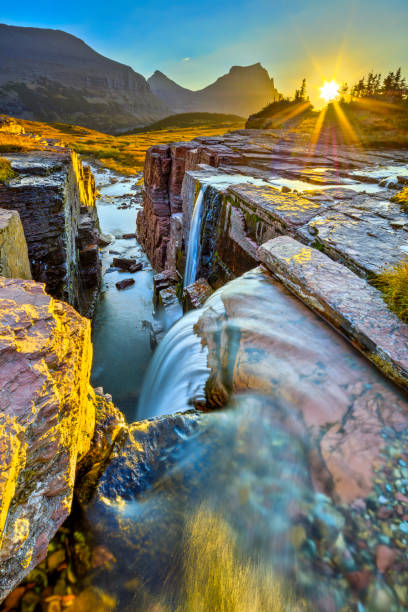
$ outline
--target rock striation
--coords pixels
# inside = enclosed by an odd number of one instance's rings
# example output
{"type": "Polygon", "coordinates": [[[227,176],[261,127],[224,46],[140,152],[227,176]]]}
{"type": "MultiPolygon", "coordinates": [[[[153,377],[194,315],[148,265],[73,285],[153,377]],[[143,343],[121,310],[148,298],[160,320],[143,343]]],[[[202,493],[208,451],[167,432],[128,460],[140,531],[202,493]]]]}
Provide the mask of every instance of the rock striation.
{"type": "Polygon", "coordinates": [[[95,183],[89,167],[83,167],[76,153],[64,149],[50,151],[38,151],[27,153],[5,154],[12,168],[19,175],[7,184],[0,184],[0,208],[19,212],[27,244],[32,276],[34,280],[45,283],[47,292],[55,298],[64,300],[75,307],[81,314],[91,317],[95,307],[101,284],[101,267],[98,248],[99,230],[97,212],[95,204],[95,183]]]}
{"type": "Polygon", "coordinates": [[[43,285],[27,280],[8,279],[0,276],[0,455],[1,459],[0,480],[0,601],[34,567],[45,557],[50,540],[70,512],[77,461],[88,452],[94,430],[95,416],[94,395],[89,383],[92,355],[90,320],[82,317],[70,306],[47,295],[43,285]]]}

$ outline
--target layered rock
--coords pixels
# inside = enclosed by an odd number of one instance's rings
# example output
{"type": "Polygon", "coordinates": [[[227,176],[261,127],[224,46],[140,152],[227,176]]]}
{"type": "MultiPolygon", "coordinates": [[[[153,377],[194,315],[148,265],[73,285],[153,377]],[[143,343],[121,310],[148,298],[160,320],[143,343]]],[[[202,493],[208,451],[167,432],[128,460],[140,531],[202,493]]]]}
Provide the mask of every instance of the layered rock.
{"type": "Polygon", "coordinates": [[[48,293],[54,297],[68,302],[86,316],[92,316],[101,285],[101,267],[98,250],[98,240],[99,234],[97,213],[95,203],[95,186],[93,177],[88,167],[83,167],[77,155],[69,150],[44,151],[6,155],[18,177],[10,181],[9,185],[0,185],[0,200],[2,208],[19,212],[27,244],[32,276],[37,281],[44,282],[48,293]]]}
{"type": "Polygon", "coordinates": [[[1,471],[0,486],[0,601],[36,565],[45,557],[50,540],[70,512],[77,461],[88,452],[94,431],[95,411],[92,390],[89,383],[92,355],[90,320],[81,317],[71,306],[47,296],[43,285],[27,280],[7,279],[0,277],[0,425],[1,471]]]}
{"type": "Polygon", "coordinates": [[[384,187],[390,184],[390,172],[403,178],[406,174],[406,152],[392,151],[394,167],[389,165],[390,154],[373,151],[362,155],[356,147],[337,146],[335,158],[322,144],[310,146],[310,134],[275,133],[259,130],[242,130],[222,137],[199,138],[191,142],[153,148],[146,156],[144,207],[138,218],[139,235],[149,257],[159,270],[176,267],[182,274],[189,237],[190,221],[195,200],[201,187],[209,187],[205,193],[205,213],[201,224],[202,260],[198,275],[210,279],[211,285],[216,286],[250,269],[258,262],[256,250],[263,242],[280,235],[289,235],[321,249],[331,257],[344,263],[360,276],[372,278],[385,266],[400,262],[407,255],[406,240],[407,219],[399,205],[391,200],[392,193],[384,187]],[[182,220],[179,206],[180,198],[182,202],[182,220]]]}
{"type": "Polygon", "coordinates": [[[0,275],[5,277],[23,279],[31,279],[31,273],[26,242],[23,229],[18,212],[0,209],[0,275]]]}

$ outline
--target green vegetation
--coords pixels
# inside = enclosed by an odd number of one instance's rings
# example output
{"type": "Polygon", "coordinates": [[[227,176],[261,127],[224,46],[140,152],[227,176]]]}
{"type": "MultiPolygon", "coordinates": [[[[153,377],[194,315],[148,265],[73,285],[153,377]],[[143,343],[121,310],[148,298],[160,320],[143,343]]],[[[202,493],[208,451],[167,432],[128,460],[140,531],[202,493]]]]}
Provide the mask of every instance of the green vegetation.
{"type": "Polygon", "coordinates": [[[408,259],[395,266],[387,269],[382,272],[377,279],[375,285],[382,291],[385,301],[391,310],[397,314],[402,320],[408,323],[408,259]]]}
{"type": "Polygon", "coordinates": [[[392,201],[398,203],[405,212],[408,212],[408,186],[405,186],[401,191],[391,198],[392,201]]]}
{"type": "Polygon", "coordinates": [[[236,130],[236,124],[243,124],[245,119],[239,116],[231,114],[226,114],[202,112],[192,112],[190,113],[183,113],[172,115],[145,127],[132,130],[127,134],[136,134],[153,131],[179,128],[190,128],[196,126],[202,128],[205,126],[209,128],[220,128],[231,129],[231,125],[236,130]]]}
{"type": "Polygon", "coordinates": [[[12,179],[16,177],[17,175],[12,169],[9,161],[3,158],[0,158],[0,183],[6,183],[6,184],[12,179]]]}
{"type": "Polygon", "coordinates": [[[88,156],[98,160],[106,167],[127,175],[136,174],[143,169],[146,150],[153,145],[190,140],[202,136],[216,136],[229,131],[244,128],[244,120],[233,115],[219,115],[208,113],[188,113],[180,116],[170,117],[156,124],[134,134],[110,135],[80,126],[65,124],[59,122],[45,123],[16,119],[24,128],[27,133],[34,134],[34,139],[26,136],[4,135],[0,134],[0,148],[4,137],[4,151],[17,150],[24,150],[30,148],[41,148],[48,145],[43,138],[54,140],[71,148],[86,157],[88,156]]]}

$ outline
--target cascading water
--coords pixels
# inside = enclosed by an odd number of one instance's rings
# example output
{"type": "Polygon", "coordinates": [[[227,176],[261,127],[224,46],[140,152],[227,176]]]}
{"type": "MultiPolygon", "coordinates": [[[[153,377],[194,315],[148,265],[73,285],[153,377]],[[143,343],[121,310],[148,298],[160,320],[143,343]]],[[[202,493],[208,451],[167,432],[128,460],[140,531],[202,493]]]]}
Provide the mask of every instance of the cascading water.
{"type": "Polygon", "coordinates": [[[169,331],[156,350],[145,377],[141,393],[136,418],[143,419],[184,410],[191,408],[192,399],[199,401],[204,399],[204,387],[209,371],[207,367],[207,351],[202,348],[200,340],[194,333],[193,329],[200,315],[200,311],[192,311],[179,320],[169,331]]]}
{"type": "Polygon", "coordinates": [[[201,227],[204,199],[205,187],[202,186],[197,197],[193,210],[188,243],[186,265],[184,279],[184,288],[191,284],[196,280],[200,260],[201,250],[201,227]]]}

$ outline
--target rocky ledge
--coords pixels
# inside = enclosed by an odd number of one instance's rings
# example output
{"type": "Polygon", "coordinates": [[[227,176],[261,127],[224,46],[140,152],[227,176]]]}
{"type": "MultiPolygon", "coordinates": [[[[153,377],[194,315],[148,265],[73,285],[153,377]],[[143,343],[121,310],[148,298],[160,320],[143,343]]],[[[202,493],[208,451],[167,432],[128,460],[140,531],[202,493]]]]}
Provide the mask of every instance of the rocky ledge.
{"type": "Polygon", "coordinates": [[[45,293],[44,286],[34,282],[0,277],[0,427],[1,469],[0,488],[1,492],[0,525],[0,600],[33,567],[44,558],[51,538],[70,512],[77,461],[88,452],[94,431],[95,411],[92,390],[89,383],[92,355],[90,322],[65,303],[57,301],[45,293]]]}
{"type": "Polygon", "coordinates": [[[92,317],[101,285],[101,267],[98,250],[99,227],[95,202],[95,186],[93,177],[88,167],[84,167],[76,154],[66,149],[55,149],[50,151],[36,151],[28,153],[5,154],[17,176],[6,185],[0,184],[0,208],[18,211],[22,223],[27,244],[32,277],[37,281],[44,282],[48,293],[54,297],[65,301],[72,305],[83,315],[92,317]]]}

